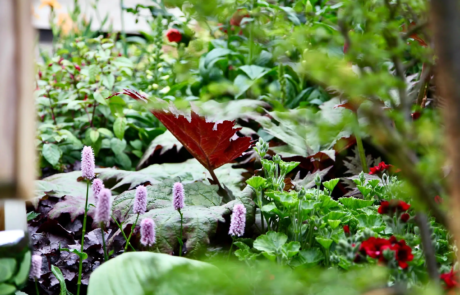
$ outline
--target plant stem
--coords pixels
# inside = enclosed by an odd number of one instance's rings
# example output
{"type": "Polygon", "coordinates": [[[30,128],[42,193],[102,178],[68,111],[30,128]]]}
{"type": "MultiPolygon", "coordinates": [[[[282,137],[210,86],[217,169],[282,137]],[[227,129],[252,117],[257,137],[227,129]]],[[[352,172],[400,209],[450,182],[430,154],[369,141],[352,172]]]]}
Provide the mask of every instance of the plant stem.
{"type": "Polygon", "coordinates": [[[129,244],[130,244],[130,239],[134,230],[134,229],[137,224],[139,216],[139,214],[138,212],[135,223],[132,225],[130,235],[128,237],[125,247],[124,251],[126,252],[129,244]]]}
{"type": "Polygon", "coordinates": [[[368,173],[369,171],[367,165],[365,153],[361,137],[359,133],[359,123],[357,115],[355,115],[356,122],[355,135],[356,140],[359,154],[362,167],[364,173],[368,173]]]}
{"type": "Polygon", "coordinates": [[[97,103],[95,102],[94,101],[93,108],[92,117],[90,123],[90,127],[93,127],[93,124],[95,116],[96,107],[97,103]]]}
{"type": "Polygon", "coordinates": [[[106,245],[104,235],[104,225],[105,224],[101,223],[101,232],[103,244],[104,257],[104,261],[108,261],[108,258],[106,245]]]}
{"type": "Polygon", "coordinates": [[[39,295],[39,290],[37,280],[37,278],[35,278],[34,282],[35,280],[35,284],[36,294],[39,295]]]}
{"type": "Polygon", "coordinates": [[[234,237],[232,235],[232,241],[231,246],[229,251],[227,260],[229,260],[231,255],[232,250],[234,241],[234,237]]]}
{"type": "MultiPolygon", "coordinates": [[[[122,226],[118,222],[113,216],[112,214],[112,218],[117,225],[126,241],[128,240],[123,230],[122,226]]],[[[129,245],[133,251],[136,251],[134,247],[130,244],[129,245]]]]}
{"type": "Polygon", "coordinates": [[[178,211],[180,215],[181,226],[180,227],[180,235],[179,244],[180,242],[179,256],[182,256],[182,250],[183,242],[182,238],[183,226],[183,214],[182,214],[180,209],[178,209],[178,211]]]}
{"type": "MultiPolygon", "coordinates": [[[[83,223],[82,232],[81,244],[81,248],[80,252],[83,253],[84,247],[84,238],[86,230],[87,213],[88,209],[88,196],[89,192],[90,180],[87,180],[87,187],[86,196],[85,207],[83,223]]],[[[83,259],[81,255],[80,257],[79,270],[77,286],[77,295],[81,294],[80,293],[81,282],[82,270],[83,259]]]]}
{"type": "Polygon", "coordinates": [[[121,16],[121,30],[122,38],[123,48],[124,56],[126,56],[128,55],[127,50],[126,36],[124,22],[124,15],[123,10],[124,4],[124,0],[120,0],[121,16]]]}

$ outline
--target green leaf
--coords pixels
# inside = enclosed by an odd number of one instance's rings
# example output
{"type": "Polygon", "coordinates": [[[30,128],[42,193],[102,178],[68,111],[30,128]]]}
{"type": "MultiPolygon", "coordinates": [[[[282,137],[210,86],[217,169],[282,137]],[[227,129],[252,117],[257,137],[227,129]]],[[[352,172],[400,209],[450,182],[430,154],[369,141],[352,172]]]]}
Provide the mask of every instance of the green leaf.
{"type": "Polygon", "coordinates": [[[254,176],[252,177],[245,182],[252,187],[257,190],[260,188],[265,188],[266,184],[266,179],[262,178],[264,177],[256,176],[254,176]]]}
{"type": "Polygon", "coordinates": [[[33,220],[41,214],[34,211],[30,211],[32,212],[27,213],[27,220],[28,222],[33,220]]]}
{"type": "Polygon", "coordinates": [[[10,284],[0,283],[0,295],[10,295],[17,290],[15,286],[10,284]]]}
{"type": "Polygon", "coordinates": [[[285,257],[290,258],[297,254],[299,252],[300,248],[300,243],[296,241],[292,241],[282,246],[281,251],[285,257]]]}
{"type": "Polygon", "coordinates": [[[333,241],[332,239],[317,237],[315,237],[315,240],[322,246],[327,250],[328,249],[329,249],[333,241]]]}
{"type": "Polygon", "coordinates": [[[337,228],[340,225],[341,221],[342,220],[331,220],[331,219],[327,221],[328,223],[331,227],[333,229],[337,228]]]}
{"type": "Polygon", "coordinates": [[[125,57],[117,57],[113,62],[116,66],[121,67],[133,68],[133,62],[129,59],[125,57]]]}
{"type": "Polygon", "coordinates": [[[57,165],[62,155],[62,152],[58,146],[54,144],[52,144],[46,143],[48,144],[44,144],[42,152],[44,158],[53,166],[57,165]]]}
{"type": "Polygon", "coordinates": [[[315,265],[319,263],[320,261],[324,259],[324,255],[320,249],[318,248],[311,248],[307,250],[301,250],[299,253],[298,257],[300,264],[315,265]]]}
{"type": "Polygon", "coordinates": [[[14,283],[18,286],[25,284],[28,278],[29,273],[31,264],[31,253],[32,252],[28,251],[24,254],[24,256],[21,263],[20,263],[18,272],[16,274],[14,279],[14,283]]]}
{"type": "Polygon", "coordinates": [[[12,277],[15,272],[16,264],[16,260],[13,258],[0,258],[0,283],[8,280],[12,277]]]}
{"type": "Polygon", "coordinates": [[[99,67],[95,64],[93,64],[88,67],[88,76],[91,83],[95,82],[96,78],[96,74],[97,75],[99,71],[99,67]]]}
{"type": "Polygon", "coordinates": [[[274,253],[278,253],[286,242],[287,241],[287,237],[285,234],[271,231],[270,231],[263,235],[259,236],[254,242],[253,247],[254,245],[254,248],[262,252],[274,253]]]}
{"type": "Polygon", "coordinates": [[[244,65],[246,66],[241,66],[239,69],[245,73],[251,80],[256,80],[262,77],[267,73],[269,72],[269,69],[255,65],[244,65]]]}
{"type": "Polygon", "coordinates": [[[109,138],[113,138],[114,135],[113,135],[112,131],[108,130],[110,129],[104,128],[98,128],[98,132],[104,135],[109,138]]]}
{"type": "Polygon", "coordinates": [[[79,258],[84,260],[88,258],[88,257],[87,253],[83,252],[80,252],[80,251],[76,249],[60,248],[58,248],[62,251],[68,252],[76,254],[79,258]]]}
{"type": "Polygon", "coordinates": [[[103,98],[101,94],[98,92],[94,92],[93,94],[94,100],[103,105],[108,105],[108,104],[107,100],[103,98]]]}
{"type": "Polygon", "coordinates": [[[359,185],[357,185],[358,190],[359,190],[364,197],[366,197],[372,190],[372,189],[365,186],[359,185]]]}
{"type": "MultiPolygon", "coordinates": [[[[202,278],[212,276],[219,281],[224,281],[228,280],[222,272],[213,265],[199,261],[165,254],[146,252],[130,252],[119,256],[104,263],[95,270],[91,275],[88,288],[88,295],[124,295],[129,294],[133,295],[152,294],[187,294],[186,290],[202,290],[203,285],[199,283],[202,278]],[[177,292],[178,288],[171,286],[170,278],[179,279],[182,283],[190,282],[182,292],[177,292]],[[186,280],[182,280],[177,276],[185,276],[186,280]]],[[[201,294],[212,294],[206,291],[201,294]]]]}
{"type": "Polygon", "coordinates": [[[125,140],[123,139],[121,140],[117,138],[113,138],[110,140],[110,144],[112,151],[115,153],[113,154],[118,154],[123,153],[127,145],[125,140]]]}
{"type": "Polygon", "coordinates": [[[130,145],[135,149],[138,150],[142,150],[142,141],[138,140],[132,140],[134,141],[130,141],[130,145]]]}
{"type": "Polygon", "coordinates": [[[128,155],[124,153],[116,153],[115,156],[116,163],[118,163],[122,168],[126,169],[130,169],[132,165],[132,162],[128,155]]]}
{"type": "Polygon", "coordinates": [[[110,75],[104,75],[102,79],[103,84],[107,89],[111,91],[113,87],[115,80],[115,78],[113,74],[108,74],[110,75]]]}
{"type": "Polygon", "coordinates": [[[322,209],[329,209],[338,207],[342,206],[336,201],[332,200],[332,199],[330,196],[326,195],[321,195],[320,197],[320,201],[321,201],[320,205],[322,209]]]}
{"type": "Polygon", "coordinates": [[[347,197],[341,197],[343,198],[339,198],[339,200],[346,208],[353,209],[358,209],[368,207],[373,205],[374,201],[372,200],[366,200],[358,199],[351,197],[345,198],[347,197]]]}
{"type": "Polygon", "coordinates": [[[67,295],[68,292],[66,286],[65,279],[61,271],[57,266],[53,265],[51,265],[51,268],[52,272],[60,284],[60,291],[59,295],[67,295]]]}
{"type": "Polygon", "coordinates": [[[114,123],[113,128],[115,136],[119,138],[121,141],[124,137],[125,129],[126,129],[127,123],[126,119],[123,117],[118,117],[114,123]]]}
{"type": "Polygon", "coordinates": [[[334,178],[336,179],[332,179],[326,182],[321,183],[325,186],[323,187],[327,188],[331,193],[333,190],[340,180],[339,178],[334,178]]]}
{"type": "Polygon", "coordinates": [[[99,138],[99,132],[96,130],[92,129],[90,132],[90,138],[93,143],[96,143],[99,138]]]}

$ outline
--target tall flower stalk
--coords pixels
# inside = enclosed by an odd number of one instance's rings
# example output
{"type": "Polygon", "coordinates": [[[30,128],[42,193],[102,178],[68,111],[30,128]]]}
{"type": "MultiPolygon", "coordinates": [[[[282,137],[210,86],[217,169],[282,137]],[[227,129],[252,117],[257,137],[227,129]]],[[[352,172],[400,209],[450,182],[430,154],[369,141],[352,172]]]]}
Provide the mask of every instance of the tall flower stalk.
{"type": "Polygon", "coordinates": [[[39,295],[39,291],[38,284],[37,280],[41,277],[42,257],[39,255],[34,255],[32,256],[31,265],[31,271],[30,273],[35,283],[36,294],[39,295]]]}
{"type": "Polygon", "coordinates": [[[82,151],[82,162],[81,166],[82,168],[82,176],[86,181],[87,185],[85,205],[82,233],[81,242],[79,270],[77,286],[77,295],[81,294],[80,293],[81,281],[83,258],[84,242],[84,238],[86,230],[87,215],[88,209],[88,197],[91,181],[95,176],[95,165],[94,154],[92,148],[88,146],[85,146],[82,151]]]}
{"type": "Polygon", "coordinates": [[[136,219],[131,228],[131,231],[126,243],[124,251],[126,252],[129,244],[130,244],[130,240],[138,221],[139,217],[139,215],[144,213],[146,212],[147,200],[147,189],[143,186],[141,185],[136,188],[135,201],[134,199],[133,212],[137,215],[136,219]]]}
{"type": "Polygon", "coordinates": [[[245,226],[246,222],[246,209],[243,204],[236,204],[233,209],[233,213],[231,217],[231,221],[229,230],[229,234],[232,238],[232,243],[229,252],[228,257],[230,257],[234,242],[236,235],[236,237],[240,237],[244,235],[245,226]]]}
{"type": "Polygon", "coordinates": [[[173,189],[173,204],[174,210],[178,211],[180,215],[180,234],[178,238],[179,243],[180,247],[179,252],[179,256],[182,256],[183,241],[182,237],[183,233],[183,215],[181,211],[181,209],[185,207],[184,198],[185,200],[185,195],[183,185],[179,182],[178,182],[174,184],[173,189]]]}
{"type": "Polygon", "coordinates": [[[108,189],[102,189],[99,195],[99,199],[97,204],[96,211],[95,221],[100,225],[104,251],[104,260],[107,261],[108,259],[107,248],[105,243],[104,232],[104,226],[109,225],[111,216],[111,191],[108,189]]]}

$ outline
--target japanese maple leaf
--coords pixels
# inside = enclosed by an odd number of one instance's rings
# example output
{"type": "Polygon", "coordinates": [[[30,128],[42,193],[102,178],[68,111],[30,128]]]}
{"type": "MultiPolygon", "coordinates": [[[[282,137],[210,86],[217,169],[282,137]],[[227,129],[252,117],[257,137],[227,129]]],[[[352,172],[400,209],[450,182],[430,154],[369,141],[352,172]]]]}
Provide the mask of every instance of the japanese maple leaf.
{"type": "MultiPolygon", "coordinates": [[[[223,165],[232,161],[239,156],[251,146],[251,137],[237,137],[236,132],[242,128],[234,128],[235,121],[210,122],[204,117],[192,111],[190,120],[170,107],[169,110],[159,109],[151,111],[159,120],[178,140],[183,145],[210,173],[216,183],[220,186],[213,170],[223,165]]],[[[146,101],[146,97],[132,90],[125,89],[121,92],[114,94],[125,94],[137,100],[146,101]]]]}

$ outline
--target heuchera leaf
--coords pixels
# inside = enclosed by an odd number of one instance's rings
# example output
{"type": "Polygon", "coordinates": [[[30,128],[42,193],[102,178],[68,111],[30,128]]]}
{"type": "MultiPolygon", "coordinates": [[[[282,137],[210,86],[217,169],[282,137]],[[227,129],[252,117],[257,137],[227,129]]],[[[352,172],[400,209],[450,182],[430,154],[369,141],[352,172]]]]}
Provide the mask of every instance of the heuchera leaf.
{"type": "Polygon", "coordinates": [[[181,115],[176,116],[173,112],[157,111],[152,112],[163,124],[182,144],[203,166],[210,171],[230,162],[239,156],[251,146],[251,137],[241,137],[233,139],[235,133],[242,128],[233,128],[236,122],[232,121],[214,122],[207,122],[205,118],[192,111],[190,122],[185,116],[181,115]]]}

